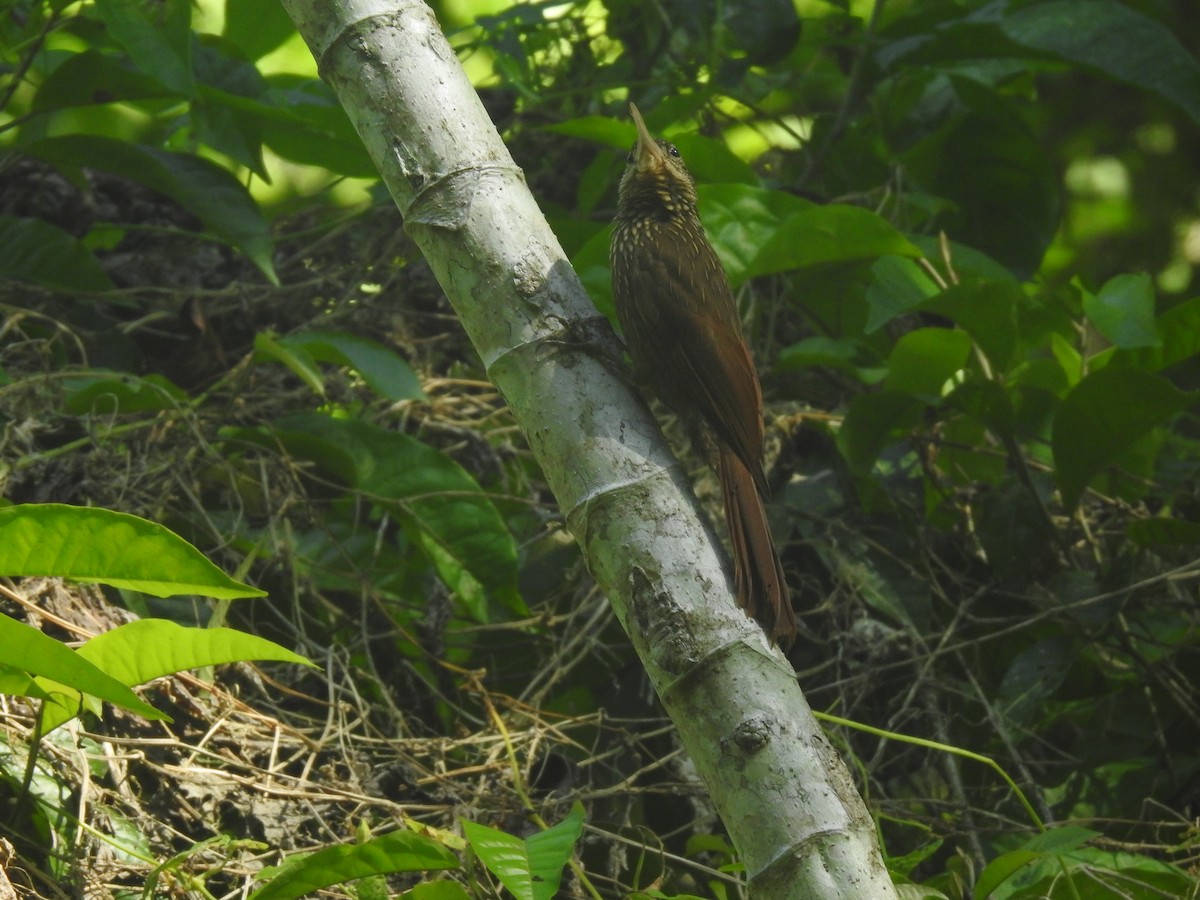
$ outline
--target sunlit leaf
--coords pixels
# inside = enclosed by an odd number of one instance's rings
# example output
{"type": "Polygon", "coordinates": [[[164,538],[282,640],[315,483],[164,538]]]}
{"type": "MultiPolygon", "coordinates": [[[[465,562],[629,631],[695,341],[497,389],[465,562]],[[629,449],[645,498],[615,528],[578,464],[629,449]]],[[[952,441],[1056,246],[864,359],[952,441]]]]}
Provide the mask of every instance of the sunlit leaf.
{"type": "Polygon", "coordinates": [[[55,576],[82,582],[96,582],[165,597],[182,594],[195,594],[222,599],[265,596],[265,592],[231,579],[191,545],[165,527],[129,514],[104,509],[52,504],[29,504],[0,508],[0,572],[12,576],[55,576]]]}
{"type": "Polygon", "coordinates": [[[444,870],[458,868],[458,859],[444,847],[431,839],[401,829],[363,843],[333,846],[290,860],[273,872],[267,884],[249,895],[249,900],[290,900],[312,894],[323,888],[373,875],[400,872],[444,870]]]}
{"type": "Polygon", "coordinates": [[[463,820],[464,833],[477,856],[518,900],[552,900],[558,891],[563,868],[570,859],[582,830],[584,815],[582,804],[577,801],[566,818],[555,826],[535,833],[524,839],[490,827],[463,820]]]}
{"type": "MultiPolygon", "coordinates": [[[[0,614],[0,644],[4,649],[4,660],[10,671],[18,670],[65,685],[128,709],[150,719],[168,719],[170,718],[138,698],[128,686],[100,669],[73,650],[36,629],[17,621],[6,615],[0,614]]],[[[44,689],[40,688],[33,695],[44,695],[44,689]]]]}

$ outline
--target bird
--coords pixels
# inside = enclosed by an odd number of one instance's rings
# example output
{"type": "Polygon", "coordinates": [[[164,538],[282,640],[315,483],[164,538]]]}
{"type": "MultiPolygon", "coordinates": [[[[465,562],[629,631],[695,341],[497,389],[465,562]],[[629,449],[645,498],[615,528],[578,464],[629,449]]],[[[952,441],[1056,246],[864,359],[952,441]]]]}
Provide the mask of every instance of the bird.
{"type": "Polygon", "coordinates": [[[726,272],[705,233],[699,217],[695,182],[675,145],[651,135],[635,103],[628,106],[638,134],[619,184],[617,210],[609,248],[615,308],[637,379],[680,417],[715,457],[734,562],[734,581],[738,604],[761,625],[770,640],[787,649],[796,637],[796,618],[764,505],[769,490],[763,464],[764,425],[761,387],[726,272]]]}

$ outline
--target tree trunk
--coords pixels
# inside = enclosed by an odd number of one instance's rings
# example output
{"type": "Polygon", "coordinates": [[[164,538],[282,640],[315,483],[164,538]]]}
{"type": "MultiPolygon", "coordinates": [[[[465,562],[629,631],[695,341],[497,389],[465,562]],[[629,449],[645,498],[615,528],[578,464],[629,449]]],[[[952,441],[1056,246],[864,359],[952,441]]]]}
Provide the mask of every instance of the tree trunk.
{"type": "Polygon", "coordinates": [[[593,575],[611,601],[742,857],[754,898],[887,898],[896,896],[879,854],[873,823],[843,763],[819,729],[785,659],[736,606],[722,558],[681,470],[648,411],[600,347],[613,344],[494,127],[427,6],[402,0],[283,0],[365,144],[405,219],[405,228],[421,249],[458,313],[494,384],[503,393],[540,463],[593,575]]]}

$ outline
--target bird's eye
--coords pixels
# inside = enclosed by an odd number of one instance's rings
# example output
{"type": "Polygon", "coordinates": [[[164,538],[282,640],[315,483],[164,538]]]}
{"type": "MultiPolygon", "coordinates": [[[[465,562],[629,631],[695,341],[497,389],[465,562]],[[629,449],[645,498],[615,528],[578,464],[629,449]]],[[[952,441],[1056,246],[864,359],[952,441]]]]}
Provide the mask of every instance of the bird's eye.
{"type": "Polygon", "coordinates": [[[678,149],[675,145],[671,144],[667,144],[667,151],[669,155],[676,158],[680,158],[680,153],[678,149]]]}

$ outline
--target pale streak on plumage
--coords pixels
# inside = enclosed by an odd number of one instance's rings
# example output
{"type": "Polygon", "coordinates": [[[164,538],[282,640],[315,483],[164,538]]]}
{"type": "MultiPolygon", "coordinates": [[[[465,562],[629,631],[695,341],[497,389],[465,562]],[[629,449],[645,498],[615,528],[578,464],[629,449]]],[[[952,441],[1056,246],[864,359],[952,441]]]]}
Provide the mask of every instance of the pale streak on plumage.
{"type": "Polygon", "coordinates": [[[704,423],[715,438],[728,524],[735,555],[735,579],[739,602],[763,624],[772,639],[789,641],[795,633],[794,615],[761,500],[768,490],[762,464],[763,431],[761,390],[724,269],[705,235],[698,216],[694,183],[673,145],[651,139],[635,106],[630,106],[640,137],[620,185],[620,204],[611,249],[614,297],[629,349],[642,381],[649,384],[664,402],[688,420],[704,423]]]}

